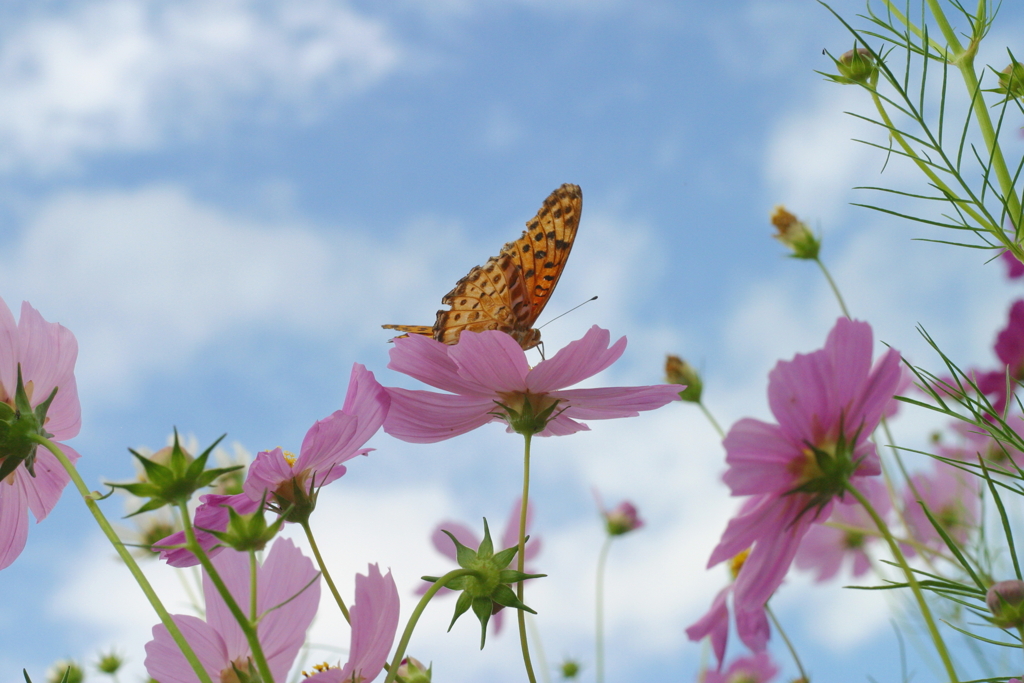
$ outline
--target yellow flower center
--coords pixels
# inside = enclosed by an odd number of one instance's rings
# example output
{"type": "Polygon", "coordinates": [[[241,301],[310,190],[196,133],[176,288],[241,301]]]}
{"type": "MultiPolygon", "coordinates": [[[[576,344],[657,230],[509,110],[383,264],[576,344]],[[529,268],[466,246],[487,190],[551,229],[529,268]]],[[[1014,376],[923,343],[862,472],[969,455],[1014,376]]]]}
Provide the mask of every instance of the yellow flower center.
{"type": "Polygon", "coordinates": [[[290,467],[293,467],[297,460],[297,456],[293,453],[289,451],[282,449],[283,456],[290,467]]]}
{"type": "Polygon", "coordinates": [[[732,558],[729,563],[729,568],[734,581],[735,580],[750,553],[750,548],[742,551],[732,558]]]}

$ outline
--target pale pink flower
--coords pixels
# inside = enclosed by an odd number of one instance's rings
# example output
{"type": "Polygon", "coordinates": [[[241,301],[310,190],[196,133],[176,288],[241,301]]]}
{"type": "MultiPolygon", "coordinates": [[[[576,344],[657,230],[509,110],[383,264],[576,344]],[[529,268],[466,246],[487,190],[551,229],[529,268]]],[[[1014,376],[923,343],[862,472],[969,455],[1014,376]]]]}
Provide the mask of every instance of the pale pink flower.
{"type": "MultiPolygon", "coordinates": [[[[33,408],[47,400],[56,387],[57,393],[47,412],[44,427],[54,441],[71,462],[77,462],[79,455],[74,449],[61,442],[76,436],[80,428],[80,408],[74,372],[77,355],[77,341],[71,331],[56,323],[48,323],[27,301],[22,304],[20,322],[16,323],[6,303],[0,298],[0,401],[14,408],[19,363],[26,393],[33,408]]],[[[35,451],[32,476],[23,462],[0,481],[0,569],[7,568],[24,550],[28,532],[28,513],[30,509],[38,524],[46,517],[55,505],[70,478],[55,456],[40,445],[35,451]]],[[[0,464],[6,456],[0,452],[0,464]]]]}
{"type": "Polygon", "coordinates": [[[723,478],[734,494],[751,496],[737,517],[731,520],[709,561],[709,567],[729,559],[748,548],[752,550],[734,585],[734,607],[738,615],[752,613],[763,607],[782,581],[805,534],[814,523],[827,520],[835,497],[842,496],[849,481],[881,473],[876,448],[869,438],[885,411],[900,380],[900,356],[891,349],[872,367],[872,331],[868,324],[840,317],[821,350],[778,363],[769,376],[769,403],[778,425],[747,418],[735,423],[724,440],[729,468],[723,478]]]}
{"type": "MultiPolygon", "coordinates": [[[[457,561],[456,548],[452,541],[443,531],[448,531],[465,546],[475,550],[479,547],[481,540],[480,536],[465,524],[455,521],[443,521],[436,526],[431,538],[434,547],[441,553],[453,561],[457,561]]],[[[521,498],[517,498],[512,507],[499,544],[495,544],[495,552],[518,545],[519,524],[521,511],[521,498]]],[[[527,522],[526,527],[529,538],[526,545],[524,556],[527,561],[534,559],[541,550],[541,537],[528,534],[534,513],[532,502],[527,505],[527,522]]],[[[492,631],[496,636],[501,631],[503,620],[503,609],[497,605],[499,611],[495,612],[491,621],[492,631]]],[[[423,595],[433,583],[426,583],[417,589],[416,594],[423,595]]],[[[524,567],[525,573],[535,573],[530,567],[524,567]]],[[[441,588],[440,593],[451,592],[449,588],[441,588]]]]}
{"type": "Polygon", "coordinates": [[[633,503],[624,499],[618,506],[610,510],[606,509],[598,491],[593,488],[593,493],[605,522],[607,534],[615,536],[622,535],[640,528],[644,525],[644,521],[639,517],[637,509],[633,503]]]}
{"type": "Polygon", "coordinates": [[[1024,276],[1024,264],[1009,251],[1005,251],[1000,255],[1007,268],[1007,277],[1010,279],[1016,279],[1024,276]]]}
{"type": "MultiPolygon", "coordinates": [[[[194,526],[198,543],[211,555],[220,551],[219,540],[208,531],[223,532],[228,526],[230,505],[238,514],[248,514],[256,511],[265,494],[267,502],[277,508],[281,508],[274,494],[279,492],[285,499],[291,499],[297,486],[300,492],[314,498],[319,488],[338,479],[347,471],[344,462],[374,450],[361,447],[382,425],[390,403],[388,392],[377,383],[372,373],[360,364],[354,364],[346,397],[342,409],[317,422],[307,431],[297,458],[279,448],[258,453],[243,484],[243,493],[234,495],[207,494],[200,498],[202,504],[196,509],[194,526]]],[[[154,544],[154,549],[162,549],[160,557],[173,566],[186,567],[198,564],[198,559],[184,547],[185,533],[180,531],[154,544]]]]}
{"type": "Polygon", "coordinates": [[[778,674],[779,670],[767,652],[761,652],[754,655],[738,658],[723,672],[719,671],[706,671],[701,679],[702,683],[769,683],[778,674]]]}
{"type": "Polygon", "coordinates": [[[911,476],[912,486],[907,486],[903,491],[904,516],[910,535],[921,544],[937,547],[943,546],[944,542],[929,520],[921,506],[923,502],[933,517],[956,543],[962,546],[967,540],[970,532],[977,528],[980,520],[979,478],[945,463],[936,461],[931,472],[920,472],[911,476]]]}
{"type": "MultiPolygon", "coordinates": [[[[262,563],[256,570],[257,613],[262,616],[256,629],[259,641],[275,680],[284,682],[305,640],[306,632],[316,613],[320,594],[319,576],[313,565],[289,539],[278,538],[262,563]]],[[[184,614],[172,617],[198,657],[203,667],[214,681],[235,680],[232,664],[244,672],[249,670],[248,660],[252,653],[244,634],[210,579],[204,571],[203,585],[206,607],[206,620],[184,614]]],[[[196,683],[199,679],[164,626],[159,624],[153,627],[153,640],[147,643],[145,665],[150,676],[162,683],[196,683]]],[[[249,554],[228,550],[215,557],[213,563],[238,605],[247,612],[250,602],[251,580],[249,554]]]]}
{"type": "Polygon", "coordinates": [[[382,577],[377,564],[368,565],[368,575],[356,575],[355,601],[350,610],[351,624],[351,637],[348,662],[342,667],[329,669],[308,678],[311,683],[368,683],[378,676],[386,663],[398,627],[400,608],[398,591],[390,572],[382,577]]]}
{"type": "MultiPolygon", "coordinates": [[[[795,560],[796,567],[805,570],[813,570],[817,573],[816,582],[823,582],[835,577],[847,557],[852,563],[851,575],[858,578],[870,569],[871,561],[866,552],[868,544],[878,539],[878,529],[870,516],[859,502],[850,497],[838,501],[827,521],[843,527],[839,528],[825,524],[816,525],[810,529],[800,544],[795,560]]],[[[891,502],[885,485],[876,479],[862,479],[857,485],[876,511],[884,519],[891,509],[891,502]]]]}
{"type": "Polygon", "coordinates": [[[522,414],[524,409],[539,414],[551,408],[550,418],[537,433],[541,436],[565,435],[588,429],[580,420],[631,417],[679,399],[679,385],[565,389],[606,369],[622,355],[626,345],[624,336],[609,348],[609,332],[594,326],[581,338],[531,368],[523,350],[507,333],[495,331],[462,334],[458,344],[450,346],[418,334],[395,339],[389,367],[449,393],[388,388],[393,403],[384,425],[385,432],[406,441],[420,443],[436,442],[465,433],[492,421],[510,420],[507,408],[522,414]]]}

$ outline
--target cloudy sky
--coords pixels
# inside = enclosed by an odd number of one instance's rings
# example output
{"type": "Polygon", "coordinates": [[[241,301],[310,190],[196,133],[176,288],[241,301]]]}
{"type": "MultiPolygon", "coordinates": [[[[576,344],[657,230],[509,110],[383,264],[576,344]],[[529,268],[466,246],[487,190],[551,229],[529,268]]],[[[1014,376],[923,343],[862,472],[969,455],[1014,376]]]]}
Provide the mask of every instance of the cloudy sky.
{"type": "MultiPolygon", "coordinates": [[[[134,476],[127,448],[160,448],[174,427],[205,445],[220,436],[250,453],[279,446],[296,451],[308,426],[341,406],[352,362],[364,363],[384,384],[414,385],[389,370],[386,323],[428,324],[453,283],[519,233],[550,191],[566,181],[583,187],[584,207],[577,242],[546,319],[596,294],[599,299],[544,329],[547,348],[555,351],[596,323],[630,339],[623,359],[594,382],[607,385],[657,383],[666,352],[682,354],[706,373],[706,401],[723,425],[745,415],[766,418],[766,373],[778,359],[819,348],[839,311],[815,266],[785,258],[766,217],[781,202],[824,234],[824,254],[855,316],[872,322],[877,337],[924,366],[936,366],[914,327],[923,324],[962,365],[990,363],[992,340],[1019,288],[1007,284],[990,254],[912,240],[946,235],[849,205],[867,199],[854,185],[916,184],[912,172],[884,156],[850,138],[885,139],[842,112],[870,106],[859,89],[833,86],[814,73],[853,42],[824,7],[806,0],[725,0],[716,3],[604,0],[399,0],[391,3],[113,0],[73,2],[15,0],[0,7],[0,296],[15,310],[23,299],[76,333],[80,348],[77,374],[83,414],[80,470],[91,487],[134,476]]],[[[534,450],[535,535],[544,539],[537,567],[550,575],[527,592],[548,664],[575,656],[592,679],[593,573],[602,534],[590,490],[636,502],[649,526],[615,544],[608,572],[608,680],[693,679],[702,655],[682,631],[703,613],[726,576],[703,565],[735,506],[720,480],[723,452],[713,431],[691,405],[676,405],[632,419],[592,425],[593,432],[538,442],[534,450]]],[[[324,493],[315,524],[345,594],[369,561],[392,568],[408,612],[418,577],[449,566],[428,541],[441,519],[503,523],[519,489],[521,443],[493,425],[443,444],[416,447],[379,434],[371,443],[377,450],[324,493]]],[[[42,525],[32,527],[26,552],[0,577],[0,680],[17,680],[23,667],[38,677],[58,657],[89,659],[113,646],[126,655],[135,681],[155,616],[70,492],[42,525]]],[[[842,590],[843,579],[818,588],[796,574],[773,601],[813,672],[833,682],[898,679],[901,637],[919,681],[933,674],[916,654],[914,630],[880,597],[842,590]]],[[[431,606],[410,653],[433,664],[439,681],[520,681],[515,638],[502,633],[480,654],[470,617],[445,634],[452,601],[431,606]]],[[[1006,45],[1021,53],[1022,12],[1006,3],[979,62],[1003,67],[1006,45]]],[[[313,642],[345,648],[348,636],[339,619],[326,612],[314,626],[313,642]]],[[[174,612],[185,607],[176,575],[147,564],[174,612]]],[[[904,413],[897,431],[907,443],[923,443],[929,417],[904,413]]],[[[112,518],[128,511],[116,495],[103,505],[112,518]]],[[[836,9],[853,16],[864,4],[840,1],[836,9]]],[[[1023,140],[1011,136],[1006,150],[1019,156],[1023,140]]],[[[779,647],[786,675],[796,674],[779,647]]]]}

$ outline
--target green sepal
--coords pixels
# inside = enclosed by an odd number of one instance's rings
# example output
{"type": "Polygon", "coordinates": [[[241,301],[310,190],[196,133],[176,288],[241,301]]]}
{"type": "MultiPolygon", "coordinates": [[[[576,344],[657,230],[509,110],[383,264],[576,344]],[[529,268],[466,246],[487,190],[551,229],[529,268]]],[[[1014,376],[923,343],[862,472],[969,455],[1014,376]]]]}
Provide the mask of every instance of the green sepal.
{"type": "Polygon", "coordinates": [[[24,386],[20,362],[17,367],[17,382],[13,407],[5,403],[0,403],[0,467],[0,482],[23,463],[31,476],[35,477],[34,467],[36,454],[39,443],[37,437],[50,438],[54,436],[43,428],[48,410],[59,388],[54,388],[47,399],[33,409],[24,386]]]}
{"type": "Polygon", "coordinates": [[[265,497],[260,506],[255,512],[245,515],[239,513],[229,505],[225,505],[229,513],[229,522],[226,531],[198,528],[212,534],[225,545],[237,551],[243,552],[263,550],[267,543],[275,537],[285,521],[285,516],[279,515],[273,524],[267,525],[264,512],[265,506],[265,497]]]}
{"type": "Polygon", "coordinates": [[[186,503],[196,491],[209,485],[222,475],[240,469],[241,465],[221,468],[205,469],[205,465],[214,448],[218,445],[225,435],[221,436],[193,461],[181,448],[176,428],[174,434],[174,441],[168,463],[163,465],[143,456],[134,450],[128,449],[142,465],[146,481],[123,484],[108,484],[109,486],[122,489],[140,498],[149,498],[149,501],[127,517],[158,509],[166,505],[177,505],[186,503]]]}
{"type": "Polygon", "coordinates": [[[453,617],[448,628],[449,633],[457,619],[469,609],[473,600],[466,592],[461,592],[457,600],[453,617]]]}
{"type": "Polygon", "coordinates": [[[465,568],[469,568],[471,563],[476,559],[477,554],[476,552],[460,543],[454,535],[446,530],[441,530],[455,543],[457,555],[456,559],[460,567],[465,568]]]}
{"type": "MultiPolygon", "coordinates": [[[[518,551],[518,545],[516,545],[501,551],[493,556],[494,563],[500,567],[507,567],[514,558],[518,551]]],[[[526,540],[530,539],[526,536],[526,540]]]]}
{"type": "Polygon", "coordinates": [[[492,600],[498,604],[507,607],[523,610],[536,615],[536,611],[529,607],[519,600],[515,592],[507,585],[501,585],[491,596],[492,600]]]}
{"type": "Polygon", "coordinates": [[[543,578],[547,576],[546,574],[529,574],[517,571],[518,570],[502,570],[499,575],[499,579],[502,584],[508,584],[517,583],[524,580],[538,578],[543,578]]]}
{"type": "Polygon", "coordinates": [[[486,639],[487,625],[492,614],[493,604],[491,598],[479,597],[472,600],[472,608],[481,624],[481,637],[480,650],[484,648],[486,639]]]}
{"type": "Polygon", "coordinates": [[[549,406],[539,413],[535,413],[528,394],[523,396],[523,409],[518,411],[498,401],[493,401],[499,406],[503,412],[493,414],[507,421],[513,431],[522,435],[532,435],[540,433],[545,429],[560,401],[556,400],[549,406]]]}

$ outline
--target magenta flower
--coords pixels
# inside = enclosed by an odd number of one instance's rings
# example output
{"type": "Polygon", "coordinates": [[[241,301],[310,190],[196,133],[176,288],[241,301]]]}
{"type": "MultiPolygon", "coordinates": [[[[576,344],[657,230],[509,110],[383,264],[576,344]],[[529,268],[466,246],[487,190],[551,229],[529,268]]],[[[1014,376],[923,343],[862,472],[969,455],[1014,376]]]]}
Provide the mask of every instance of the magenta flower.
{"type": "Polygon", "coordinates": [[[605,509],[602,500],[598,491],[594,488],[593,492],[599,508],[605,521],[606,531],[609,535],[616,536],[624,534],[640,528],[645,524],[639,517],[637,509],[630,501],[624,500],[615,508],[611,510],[605,509]]]}
{"type": "MultiPolygon", "coordinates": [[[[867,545],[877,538],[878,530],[870,516],[856,500],[848,499],[837,502],[828,521],[840,526],[816,525],[810,529],[800,544],[795,560],[796,567],[805,570],[813,570],[817,572],[816,582],[823,582],[833,578],[838,572],[847,557],[852,561],[852,576],[857,577],[863,575],[870,569],[871,561],[866,552],[867,545]]],[[[891,509],[891,503],[885,485],[876,479],[864,479],[858,482],[858,487],[883,519],[891,509]]]]}
{"type": "MultiPolygon", "coordinates": [[[[306,433],[298,458],[280,448],[258,453],[243,484],[243,493],[229,496],[216,494],[203,495],[196,512],[194,525],[199,545],[212,554],[219,552],[218,539],[208,531],[225,531],[229,518],[228,505],[241,515],[256,512],[265,494],[269,506],[279,511],[292,504],[302,508],[297,514],[307,514],[312,511],[319,488],[337,479],[347,472],[343,462],[372,451],[362,447],[382,425],[390,404],[388,392],[377,383],[372,373],[360,364],[354,364],[346,397],[342,409],[315,423],[306,433]]],[[[186,567],[198,564],[198,559],[183,546],[186,537],[183,530],[154,544],[154,549],[161,550],[160,557],[173,566],[186,567]]]]}
{"type": "MultiPolygon", "coordinates": [[[[9,413],[15,406],[19,364],[25,392],[33,409],[47,400],[56,388],[57,392],[47,411],[43,427],[71,462],[76,462],[80,455],[70,446],[60,443],[77,435],[80,428],[80,406],[74,372],[78,345],[73,334],[61,325],[46,322],[39,313],[26,302],[22,304],[20,322],[16,323],[6,303],[0,298],[0,403],[6,404],[9,413]]],[[[0,569],[7,568],[24,550],[28,532],[28,513],[30,509],[38,524],[52,511],[70,477],[57,460],[46,448],[37,447],[33,453],[0,479],[0,569]]],[[[0,467],[9,458],[25,456],[0,451],[0,467]]]]}
{"type": "Polygon", "coordinates": [[[978,478],[949,465],[936,461],[931,473],[920,472],[911,476],[912,486],[907,486],[903,493],[905,519],[909,534],[921,544],[936,547],[943,546],[944,542],[924,512],[920,503],[926,505],[933,518],[940,523],[951,538],[961,546],[965,543],[970,532],[978,526],[980,519],[979,486],[978,478]]]}
{"type": "Polygon", "coordinates": [[[658,408],[678,398],[679,385],[602,388],[565,389],[606,369],[621,356],[627,343],[624,337],[609,348],[610,334],[595,325],[579,340],[572,342],[553,356],[530,368],[524,350],[507,334],[496,331],[463,334],[457,345],[449,345],[418,335],[395,339],[389,367],[451,394],[389,387],[392,403],[383,429],[397,438],[414,443],[432,443],[463,434],[491,421],[508,421],[510,431],[536,433],[542,436],[561,436],[588,429],[579,419],[607,419],[636,416],[640,411],[658,408]]]}
{"type": "Polygon", "coordinates": [[[1004,410],[1008,399],[1007,374],[1009,378],[1011,392],[1015,383],[1024,380],[1024,300],[1016,300],[1011,307],[1006,327],[998,333],[994,349],[1001,363],[1000,369],[986,372],[972,372],[972,377],[980,392],[990,397],[994,412],[1001,414],[1004,410]]]}
{"type": "Polygon", "coordinates": [[[348,662],[342,668],[331,668],[308,678],[309,682],[324,683],[368,683],[377,677],[384,667],[398,628],[400,606],[397,588],[390,572],[386,576],[382,576],[377,564],[368,565],[368,575],[356,575],[355,601],[350,610],[352,628],[348,662]]]}
{"type": "Polygon", "coordinates": [[[738,658],[723,672],[715,671],[706,671],[701,679],[702,683],[769,683],[779,672],[778,666],[774,664],[767,652],[762,652],[750,656],[738,658]]]}
{"type": "Polygon", "coordinates": [[[891,349],[872,366],[872,331],[868,324],[840,317],[821,350],[778,363],[769,376],[768,401],[778,425],[747,418],[735,423],[724,440],[729,468],[723,478],[734,494],[751,496],[737,517],[732,519],[709,561],[709,567],[726,560],[751,547],[751,552],[733,587],[736,616],[752,614],[761,609],[784,579],[802,539],[813,524],[827,519],[835,498],[843,495],[849,482],[881,473],[876,448],[869,438],[885,411],[900,380],[899,353],[891,349]]]}
{"type": "MultiPolygon", "coordinates": [[[[481,540],[477,533],[461,522],[453,521],[444,521],[436,526],[431,538],[434,547],[441,553],[453,561],[457,561],[456,549],[450,538],[442,532],[448,531],[465,546],[471,548],[479,547],[481,540]]],[[[517,498],[511,510],[497,551],[518,545],[520,515],[521,511],[521,498],[517,498]]],[[[530,534],[525,550],[524,556],[527,561],[534,559],[541,551],[541,538],[530,534]]],[[[496,604],[495,608],[500,610],[493,614],[493,634],[497,635],[502,630],[503,616],[502,606],[496,604]]],[[[533,516],[533,503],[527,505],[527,532],[528,536],[533,516]]],[[[424,583],[416,592],[419,596],[425,593],[433,583],[424,583]]],[[[524,570],[527,574],[536,573],[527,566],[524,570]]],[[[443,593],[452,591],[445,587],[438,592],[443,593]]]]}
{"type": "MultiPolygon", "coordinates": [[[[261,616],[257,629],[259,641],[275,680],[284,681],[304,641],[306,632],[316,613],[320,595],[319,576],[313,565],[289,539],[278,538],[262,563],[256,570],[257,613],[261,616]]],[[[231,665],[248,672],[252,653],[244,634],[210,579],[204,571],[203,588],[206,604],[206,620],[187,615],[173,615],[174,620],[213,681],[237,680],[231,665]]],[[[195,683],[199,680],[164,626],[159,624],[153,627],[153,640],[146,644],[145,665],[150,676],[162,683],[195,683]]],[[[251,580],[248,554],[229,550],[214,559],[213,563],[236,601],[245,612],[250,602],[251,580]]]]}
{"type": "Polygon", "coordinates": [[[1000,255],[1007,268],[1007,277],[1010,279],[1016,279],[1024,276],[1024,264],[1009,251],[1005,251],[1000,255]]]}

